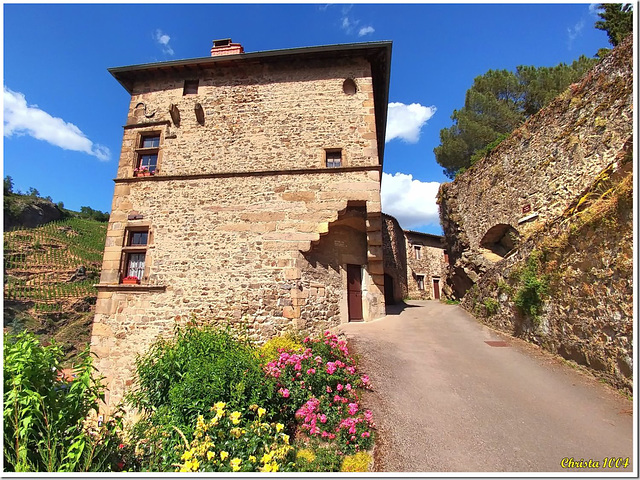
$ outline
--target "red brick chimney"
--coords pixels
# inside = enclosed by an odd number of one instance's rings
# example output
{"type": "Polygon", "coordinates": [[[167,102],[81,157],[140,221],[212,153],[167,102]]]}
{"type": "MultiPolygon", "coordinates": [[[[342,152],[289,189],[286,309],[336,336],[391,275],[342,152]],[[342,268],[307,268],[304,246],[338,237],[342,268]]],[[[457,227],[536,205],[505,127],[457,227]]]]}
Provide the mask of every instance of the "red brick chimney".
{"type": "Polygon", "coordinates": [[[244,53],[243,47],[238,43],[232,43],[231,38],[227,39],[213,40],[213,46],[211,50],[211,56],[230,55],[235,54],[239,54],[244,53]]]}

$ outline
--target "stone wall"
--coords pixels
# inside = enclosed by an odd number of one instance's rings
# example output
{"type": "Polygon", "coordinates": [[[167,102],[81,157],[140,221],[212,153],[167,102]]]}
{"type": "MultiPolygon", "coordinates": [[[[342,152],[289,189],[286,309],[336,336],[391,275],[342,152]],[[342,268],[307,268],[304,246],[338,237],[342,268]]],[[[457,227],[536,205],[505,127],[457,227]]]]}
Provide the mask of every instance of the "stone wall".
{"type": "Polygon", "coordinates": [[[632,189],[633,38],[629,37],[598,64],[579,82],[573,85],[505,140],[491,153],[451,183],[442,185],[439,194],[440,214],[450,257],[448,280],[453,296],[463,299],[462,305],[490,325],[533,342],[591,369],[618,387],[632,389],[632,189]]]}
{"type": "Polygon", "coordinates": [[[560,215],[576,196],[591,184],[599,173],[611,163],[630,137],[633,114],[632,38],[630,37],[600,62],[579,82],[574,84],[537,114],[531,117],[486,157],[450,183],[442,184],[439,196],[441,217],[453,263],[460,258],[465,250],[477,251],[482,247],[490,247],[483,240],[493,227],[511,227],[524,237],[533,230],[560,215]]]}
{"type": "Polygon", "coordinates": [[[435,289],[442,293],[442,288],[445,278],[445,251],[442,237],[413,231],[405,231],[407,259],[407,274],[408,296],[413,299],[436,299],[435,289]],[[424,281],[417,281],[420,275],[424,281]],[[419,249],[419,254],[415,251],[419,249]]]}
{"type": "Polygon", "coordinates": [[[407,260],[406,242],[404,232],[395,218],[387,214],[383,214],[382,223],[383,253],[384,261],[385,283],[385,299],[387,303],[397,303],[408,297],[407,280],[407,260]]]}
{"type": "Polygon", "coordinates": [[[201,72],[198,95],[182,95],[185,76],[154,76],[134,85],[115,187],[92,335],[92,351],[98,355],[97,369],[108,378],[107,406],[116,404],[131,384],[133,361],[159,335],[170,335],[176,323],[183,323],[195,316],[199,321],[241,323],[251,337],[259,342],[294,327],[316,332],[347,321],[345,264],[354,263],[363,266],[363,308],[365,321],[384,316],[382,230],[380,206],[380,177],[371,71],[368,61],[356,58],[306,64],[229,63],[201,72]],[[149,230],[144,276],[140,285],[123,285],[123,244],[127,231],[141,228],[149,230]],[[158,170],[153,177],[132,177],[142,136],[151,133],[160,136],[158,170]],[[342,149],[343,167],[326,168],[325,149],[342,149]],[[342,85],[346,78],[352,78],[358,87],[355,95],[343,92],[342,85]],[[198,122],[193,110],[199,102],[205,114],[203,122],[198,122]],[[174,105],[174,119],[168,111],[174,105]]]}

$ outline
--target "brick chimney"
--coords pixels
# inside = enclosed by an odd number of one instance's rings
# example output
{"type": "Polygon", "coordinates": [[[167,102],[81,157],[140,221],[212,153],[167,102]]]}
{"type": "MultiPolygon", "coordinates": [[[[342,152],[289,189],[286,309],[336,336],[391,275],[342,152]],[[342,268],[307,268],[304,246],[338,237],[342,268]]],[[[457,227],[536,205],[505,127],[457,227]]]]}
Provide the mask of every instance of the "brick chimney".
{"type": "Polygon", "coordinates": [[[238,43],[233,43],[230,38],[227,39],[213,40],[213,46],[211,50],[211,56],[230,55],[235,54],[239,54],[244,53],[243,47],[238,43]]]}

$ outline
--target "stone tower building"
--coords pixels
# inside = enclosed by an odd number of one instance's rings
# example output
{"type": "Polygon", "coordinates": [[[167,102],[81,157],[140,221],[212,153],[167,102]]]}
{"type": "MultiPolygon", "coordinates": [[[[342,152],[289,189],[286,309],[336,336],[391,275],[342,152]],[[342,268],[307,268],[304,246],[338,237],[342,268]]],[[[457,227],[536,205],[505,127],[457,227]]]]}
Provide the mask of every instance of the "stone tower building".
{"type": "Polygon", "coordinates": [[[99,370],[107,377],[109,406],[118,402],[132,380],[134,359],[159,335],[170,335],[176,323],[183,323],[194,316],[201,320],[243,322],[254,339],[266,339],[291,327],[317,331],[351,320],[369,320],[385,315],[380,190],[388,96],[391,42],[382,42],[327,46],[248,53],[230,40],[215,41],[209,57],[109,69],[131,96],[115,186],[91,342],[99,370]]]}

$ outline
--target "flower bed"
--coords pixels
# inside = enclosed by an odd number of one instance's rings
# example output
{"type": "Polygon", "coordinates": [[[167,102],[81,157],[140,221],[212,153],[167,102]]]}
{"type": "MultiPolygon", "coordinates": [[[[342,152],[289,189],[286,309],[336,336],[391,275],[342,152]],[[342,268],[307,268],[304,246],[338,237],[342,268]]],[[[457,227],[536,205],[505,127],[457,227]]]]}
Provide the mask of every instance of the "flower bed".
{"type": "Polygon", "coordinates": [[[335,443],[338,455],[343,455],[370,449],[373,444],[372,432],[374,425],[371,411],[361,409],[357,389],[369,388],[369,377],[357,373],[355,362],[349,353],[345,342],[338,339],[336,335],[326,332],[323,338],[313,339],[305,338],[303,342],[305,349],[298,352],[280,348],[278,358],[265,365],[266,374],[277,379],[278,392],[286,401],[286,408],[295,408],[294,414],[299,430],[309,438],[335,443]]]}

